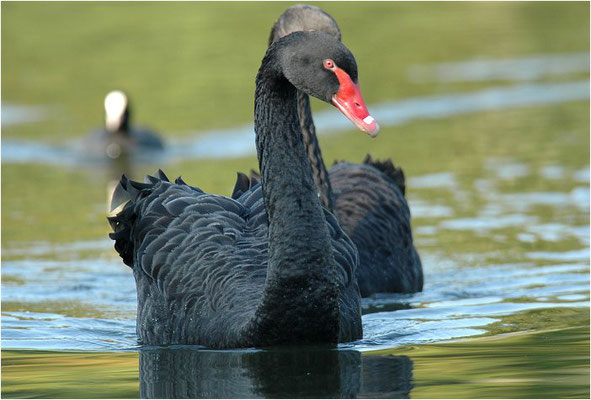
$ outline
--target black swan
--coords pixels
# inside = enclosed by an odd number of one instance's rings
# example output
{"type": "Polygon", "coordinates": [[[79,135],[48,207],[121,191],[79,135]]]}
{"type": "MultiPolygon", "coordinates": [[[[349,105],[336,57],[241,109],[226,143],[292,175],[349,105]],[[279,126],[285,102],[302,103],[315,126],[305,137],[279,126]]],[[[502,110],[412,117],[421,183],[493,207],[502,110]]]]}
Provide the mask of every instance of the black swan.
{"type": "MultiPolygon", "coordinates": [[[[342,227],[358,248],[360,260],[357,275],[361,295],[365,297],[378,292],[412,293],[423,290],[423,274],[421,261],[413,243],[410,221],[410,212],[405,197],[405,178],[402,170],[394,165],[391,160],[382,161],[374,160],[368,154],[361,165],[343,161],[335,163],[329,173],[325,166],[317,138],[308,95],[298,91],[298,108],[300,127],[320,200],[325,207],[336,215],[342,227]]],[[[272,28],[269,42],[271,43],[283,36],[296,31],[316,30],[325,32],[340,40],[341,32],[336,22],[329,14],[317,7],[308,5],[297,5],[289,8],[282,14],[272,28]]],[[[251,178],[257,179],[255,174],[251,174],[251,178]]]]}
{"type": "Polygon", "coordinates": [[[164,147],[162,140],[153,132],[144,128],[132,126],[130,122],[130,108],[128,96],[122,91],[115,90],[108,93],[104,100],[105,116],[105,127],[90,134],[83,142],[83,150],[87,153],[109,158],[114,159],[139,152],[152,151],[161,151],[164,147]]]}
{"type": "Polygon", "coordinates": [[[213,348],[229,348],[308,343],[333,343],[355,340],[362,336],[360,297],[355,274],[358,262],[357,250],[331,213],[323,209],[318,199],[300,131],[297,112],[297,89],[328,102],[335,98],[345,105],[344,112],[366,133],[374,135],[377,127],[375,121],[367,124],[369,114],[357,89],[357,66],[354,58],[347,48],[331,36],[321,32],[296,32],[277,41],[268,48],[256,78],[255,105],[256,148],[262,177],[260,182],[247,189],[236,199],[205,193],[184,183],[180,178],[172,184],[160,170],[157,177],[148,177],[148,183],[131,182],[124,175],[113,196],[113,208],[128,201],[122,211],[110,220],[115,247],[125,263],[133,269],[138,295],[137,332],[141,342],[149,345],[198,344],[213,348]]]}

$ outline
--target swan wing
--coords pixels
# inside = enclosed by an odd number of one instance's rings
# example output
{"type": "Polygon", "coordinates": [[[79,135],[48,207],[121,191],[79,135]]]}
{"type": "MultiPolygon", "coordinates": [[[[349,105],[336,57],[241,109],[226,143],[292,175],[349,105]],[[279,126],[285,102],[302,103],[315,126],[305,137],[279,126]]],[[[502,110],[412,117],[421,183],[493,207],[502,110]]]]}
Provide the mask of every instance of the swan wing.
{"type": "MultiPolygon", "coordinates": [[[[252,317],[261,298],[265,284],[268,262],[268,224],[261,184],[256,182],[235,199],[206,193],[177,179],[174,184],[160,171],[157,176],[148,178],[148,183],[133,182],[123,176],[118,189],[120,199],[127,199],[127,203],[120,213],[109,219],[114,232],[109,235],[115,240],[115,248],[126,264],[133,269],[138,293],[138,334],[143,343],[207,343],[215,347],[226,347],[240,343],[243,328],[252,317]]],[[[356,246],[343,231],[334,215],[325,210],[326,220],[333,246],[336,265],[336,277],[340,289],[341,331],[344,338],[353,337],[361,329],[348,317],[359,310],[359,291],[354,273],[359,260],[356,246]]]]}
{"type": "MultiPolygon", "coordinates": [[[[172,184],[164,175],[150,178],[148,184],[141,184],[122,178],[119,190],[128,194],[129,201],[118,215],[109,219],[114,231],[110,236],[115,240],[115,248],[126,263],[133,269],[138,292],[138,333],[143,342],[150,343],[154,337],[160,344],[180,342],[210,343],[211,337],[230,342],[240,337],[240,321],[247,322],[259,301],[266,277],[267,263],[267,223],[262,200],[249,202],[251,195],[243,195],[242,200],[253,207],[230,198],[206,193],[179,180],[172,184]]],[[[225,343],[212,343],[223,347],[225,343]]]]}
{"type": "Polygon", "coordinates": [[[369,162],[361,164],[342,162],[335,164],[330,170],[330,178],[335,198],[335,212],[343,228],[351,238],[359,250],[360,263],[357,274],[362,297],[378,292],[413,292],[421,290],[423,282],[422,265],[413,242],[410,219],[410,211],[403,192],[403,175],[401,170],[390,166],[388,162],[383,162],[378,168],[370,158],[369,162]]]}

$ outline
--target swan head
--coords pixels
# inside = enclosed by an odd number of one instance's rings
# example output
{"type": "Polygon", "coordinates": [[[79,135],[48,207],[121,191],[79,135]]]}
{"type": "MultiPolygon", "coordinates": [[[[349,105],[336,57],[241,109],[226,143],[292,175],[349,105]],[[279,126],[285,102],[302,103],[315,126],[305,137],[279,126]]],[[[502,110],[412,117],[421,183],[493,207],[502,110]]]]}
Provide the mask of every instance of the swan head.
{"type": "Polygon", "coordinates": [[[333,36],[338,40],[341,40],[341,33],[337,23],[330,15],[318,7],[304,4],[298,4],[288,8],[283,12],[274,25],[271,32],[269,40],[269,44],[288,34],[298,31],[311,31],[315,30],[324,32],[333,36]]]}
{"type": "Polygon", "coordinates": [[[277,46],[281,48],[281,54],[280,61],[284,75],[297,89],[335,106],[362,131],[374,138],[379,132],[379,126],[377,122],[368,111],[359,88],[357,64],[351,52],[338,40],[332,35],[318,31],[299,31],[290,34],[280,39],[271,47],[277,46]]]}
{"type": "Polygon", "coordinates": [[[104,101],[106,129],[110,132],[114,132],[121,131],[126,129],[129,115],[129,103],[127,95],[123,91],[115,90],[108,93],[104,101]]]}

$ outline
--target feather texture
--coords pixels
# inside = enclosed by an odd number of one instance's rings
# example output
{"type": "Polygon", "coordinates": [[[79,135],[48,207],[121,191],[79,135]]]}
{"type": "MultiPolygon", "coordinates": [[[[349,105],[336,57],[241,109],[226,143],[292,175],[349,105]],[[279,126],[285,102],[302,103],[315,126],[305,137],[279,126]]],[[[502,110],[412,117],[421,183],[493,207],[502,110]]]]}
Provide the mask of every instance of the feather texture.
{"type": "MultiPolygon", "coordinates": [[[[346,162],[336,163],[330,170],[329,174],[333,189],[335,205],[334,211],[343,228],[356,245],[359,252],[360,262],[357,275],[360,291],[363,297],[379,292],[390,292],[409,293],[423,290],[423,275],[421,262],[413,242],[410,221],[411,216],[404,194],[404,176],[401,170],[396,168],[394,177],[383,172],[370,163],[357,164],[346,162]]],[[[391,165],[389,160],[383,164],[391,165]]]]}
{"type": "Polygon", "coordinates": [[[330,76],[316,73],[323,63],[292,63],[294,59],[312,58],[318,60],[337,59],[344,71],[357,71],[355,60],[349,50],[329,35],[319,32],[297,32],[270,46],[263,60],[256,79],[255,100],[255,126],[257,153],[261,170],[261,182],[239,174],[232,198],[206,193],[185,183],[179,178],[173,184],[161,170],[141,184],[122,177],[114,205],[129,199],[121,212],[109,220],[116,249],[135,275],[138,298],[137,332],[141,341],[148,345],[195,344],[221,348],[307,343],[334,343],[358,339],[362,336],[360,298],[355,272],[358,264],[357,249],[339,225],[335,216],[321,206],[306,156],[297,114],[297,89],[304,90],[325,101],[330,101],[329,93],[335,90],[335,82],[330,76]]]}
{"type": "MultiPolygon", "coordinates": [[[[326,168],[316,134],[308,95],[300,91],[297,95],[298,119],[318,196],[323,206],[335,213],[342,227],[358,248],[360,260],[357,274],[361,295],[365,297],[378,292],[396,292],[409,293],[421,291],[423,286],[422,264],[413,242],[408,205],[405,198],[406,187],[404,174],[401,168],[395,166],[390,159],[383,161],[375,160],[368,154],[362,164],[338,161],[330,170],[326,168]]],[[[341,36],[339,27],[332,17],[318,7],[305,5],[295,5],[287,9],[279,18],[271,30],[270,43],[293,32],[312,29],[325,32],[340,40],[341,36]]]]}
{"type": "MultiPolygon", "coordinates": [[[[134,190],[137,184],[123,176],[118,188],[125,193],[130,187],[133,194],[121,213],[109,220],[114,230],[115,247],[126,264],[134,270],[138,292],[138,334],[142,342],[163,344],[184,343],[204,344],[220,348],[250,345],[245,334],[261,299],[268,268],[268,224],[264,205],[262,186],[258,183],[249,188],[236,199],[206,193],[184,183],[170,183],[164,174],[147,179],[152,182],[139,191],[134,190]]],[[[324,211],[336,262],[336,277],[341,294],[339,304],[343,314],[353,314],[359,306],[354,269],[358,262],[357,252],[352,242],[342,231],[334,215],[324,211]]],[[[340,336],[345,340],[355,337],[360,328],[357,323],[351,323],[349,318],[342,318],[340,336]]],[[[293,320],[294,324],[307,325],[306,321],[293,320]]]]}

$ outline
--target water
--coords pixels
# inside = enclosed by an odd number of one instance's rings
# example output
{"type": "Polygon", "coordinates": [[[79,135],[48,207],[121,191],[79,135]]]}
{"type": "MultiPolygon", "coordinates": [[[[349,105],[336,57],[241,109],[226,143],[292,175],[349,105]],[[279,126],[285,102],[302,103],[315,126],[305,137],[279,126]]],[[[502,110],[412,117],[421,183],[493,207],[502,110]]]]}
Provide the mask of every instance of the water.
{"type": "MultiPolygon", "coordinates": [[[[425,291],[409,295],[378,294],[362,301],[364,339],[335,348],[309,347],[219,351],[183,346],[165,348],[137,346],[135,332],[136,297],[132,273],[113,252],[105,220],[105,188],[112,175],[108,165],[83,158],[76,144],[55,144],[11,139],[2,141],[3,184],[2,293],[2,395],[6,397],[445,397],[589,397],[589,195],[588,118],[589,80],[568,75],[588,71],[588,55],[571,53],[504,60],[466,61],[409,68],[412,77],[435,81],[510,79],[517,82],[474,90],[401,99],[371,106],[384,129],[380,143],[405,167],[415,240],[425,267],[425,291]],[[392,134],[398,126],[412,133],[399,140],[392,134]],[[541,78],[564,79],[559,82],[530,82],[541,78]],[[418,135],[436,130],[427,139],[418,135]]],[[[194,138],[171,140],[168,153],[158,160],[145,160],[135,168],[137,176],[161,166],[168,170],[197,171],[193,181],[214,192],[230,193],[235,169],[245,170],[257,164],[252,158],[230,159],[253,154],[253,137],[250,125],[234,129],[196,134],[194,138]]],[[[341,132],[352,129],[347,121],[331,111],[317,114],[318,131],[333,135],[326,140],[355,149],[355,139],[341,132]]],[[[50,118],[48,108],[6,108],[3,103],[2,125],[50,118]]]]}
{"type": "MultiPolygon", "coordinates": [[[[406,345],[419,344],[484,334],[494,325],[502,322],[504,317],[531,310],[587,307],[589,303],[588,290],[589,283],[588,246],[575,251],[550,253],[536,252],[526,253],[527,262],[511,264],[473,264],[468,268],[460,263],[451,263],[427,252],[422,254],[428,276],[424,292],[412,295],[380,295],[364,300],[364,339],[346,347],[361,351],[367,351],[406,345]]],[[[104,242],[79,242],[67,247],[40,246],[31,248],[27,258],[12,261],[3,261],[3,274],[19,284],[7,284],[3,287],[2,298],[4,302],[2,344],[4,349],[30,348],[40,350],[114,350],[121,351],[137,349],[135,334],[135,288],[132,275],[116,258],[107,260],[79,254],[97,248],[105,255],[110,253],[112,243],[104,242]],[[33,303],[38,307],[55,308],[61,312],[10,311],[6,310],[33,303]],[[70,260],[39,260],[38,257],[51,257],[53,252],[68,252],[70,260]],[[91,306],[93,317],[86,316],[78,310],[91,306]],[[33,254],[37,259],[28,258],[33,254]]],[[[507,227],[474,218],[478,225],[452,218],[443,222],[462,221],[460,227],[444,223],[427,234],[420,229],[420,237],[426,239],[440,229],[492,230],[507,227]]],[[[589,231],[573,234],[588,240],[589,231]]],[[[528,233],[539,229],[534,225],[528,228],[528,233]]],[[[19,250],[7,253],[17,255],[19,250]]]]}
{"type": "MultiPolygon", "coordinates": [[[[506,87],[491,88],[476,92],[421,97],[372,105],[369,108],[382,127],[405,125],[417,119],[441,118],[453,115],[508,108],[531,106],[537,104],[550,104],[589,99],[589,80],[575,82],[544,84],[523,84],[506,87]]],[[[235,129],[206,132],[196,132],[194,139],[179,139],[170,141],[163,157],[173,161],[180,161],[186,159],[200,159],[242,157],[256,153],[253,144],[254,131],[252,125],[246,125],[235,129]]],[[[86,160],[80,153],[80,143],[57,145],[45,144],[37,142],[10,139],[3,141],[2,155],[3,161],[13,163],[39,161],[54,164],[73,164],[86,160]]],[[[337,111],[332,109],[315,114],[315,124],[319,132],[326,134],[333,134],[351,129],[351,123],[337,111]]]]}
{"type": "Polygon", "coordinates": [[[446,82],[469,81],[510,80],[519,80],[530,81],[551,76],[560,76],[565,74],[589,71],[590,66],[589,59],[589,53],[577,52],[576,53],[544,54],[533,56],[508,59],[487,59],[442,63],[431,65],[411,65],[407,73],[409,80],[414,81],[435,81],[446,82]]]}
{"type": "Polygon", "coordinates": [[[91,397],[194,398],[249,398],[314,397],[405,398],[409,397],[500,398],[509,391],[514,398],[560,398],[566,395],[585,398],[590,381],[577,373],[577,368],[588,357],[580,352],[580,343],[588,338],[588,332],[578,327],[560,331],[539,332],[529,335],[507,335],[501,338],[434,345],[422,348],[400,348],[397,355],[359,353],[351,350],[333,350],[318,348],[297,349],[283,348],[270,351],[199,351],[192,349],[145,349],[138,353],[53,353],[29,351],[11,355],[11,371],[16,378],[11,391],[12,396],[30,396],[34,393],[43,397],[91,397]],[[523,357],[523,349],[535,350],[535,356],[523,357]],[[85,381],[84,392],[76,391],[75,384],[85,381]],[[32,360],[36,363],[34,372],[29,366],[32,360]],[[28,389],[34,381],[35,389],[28,389]],[[499,350],[490,352],[491,346],[499,350]]]}
{"type": "MultiPolygon", "coordinates": [[[[415,219],[415,235],[425,268],[425,291],[411,295],[379,295],[363,300],[364,339],[340,346],[340,350],[323,348],[221,351],[179,347],[171,349],[140,348],[135,341],[135,289],[132,274],[113,254],[111,242],[106,238],[66,242],[15,242],[3,248],[2,332],[4,395],[26,397],[43,393],[51,397],[81,396],[74,388],[90,374],[107,375],[90,383],[99,397],[328,397],[389,397],[428,396],[441,381],[430,370],[434,362],[446,369],[448,362],[465,363],[465,356],[443,345],[428,347],[444,342],[477,337],[495,338],[497,346],[526,352],[538,345],[540,335],[553,334],[557,346],[571,346],[575,355],[553,354],[555,363],[565,357],[560,374],[577,374],[588,362],[588,355],[589,265],[589,225],[563,218],[546,221],[536,208],[541,205],[559,212],[565,205],[573,215],[588,216],[588,192],[583,171],[560,167],[561,177],[575,185],[571,191],[515,192],[504,193],[494,189],[504,181],[536,173],[531,166],[507,163],[503,170],[486,169],[494,160],[484,161],[485,174],[472,182],[473,194],[486,189],[487,200],[469,218],[461,209],[471,202],[468,195],[461,206],[437,203],[445,191],[460,193],[465,185],[453,172],[440,172],[409,178],[411,212],[415,219]],[[525,243],[567,243],[566,248],[549,251],[524,251],[520,254],[503,254],[502,249],[512,240],[525,243]],[[457,232],[466,246],[451,254],[441,251],[442,244],[457,232]],[[38,372],[40,359],[45,367],[52,378],[25,372],[29,367],[38,372]],[[122,374],[110,373],[101,366],[121,368],[122,374]],[[490,242],[490,249],[478,249],[482,241],[490,242]],[[578,190],[587,193],[587,198],[575,195],[578,190]],[[561,318],[569,316],[567,327],[561,318]],[[31,380],[19,384],[27,376],[31,380]]],[[[498,383],[536,388],[522,393],[523,397],[544,396],[540,385],[548,384],[535,368],[537,361],[515,367],[503,365],[513,353],[503,356],[479,341],[464,341],[461,352],[478,350],[490,361],[491,356],[511,378],[498,378],[498,383]]],[[[478,389],[466,389],[456,382],[458,396],[490,395],[504,396],[481,366],[462,376],[478,389]]],[[[577,380],[568,393],[576,397],[587,397],[589,388],[577,380]]],[[[538,175],[551,187],[555,179],[540,170],[538,175]]]]}
{"type": "Polygon", "coordinates": [[[2,127],[7,126],[40,121],[46,118],[48,111],[42,107],[7,104],[3,102],[2,107],[2,127]]]}

